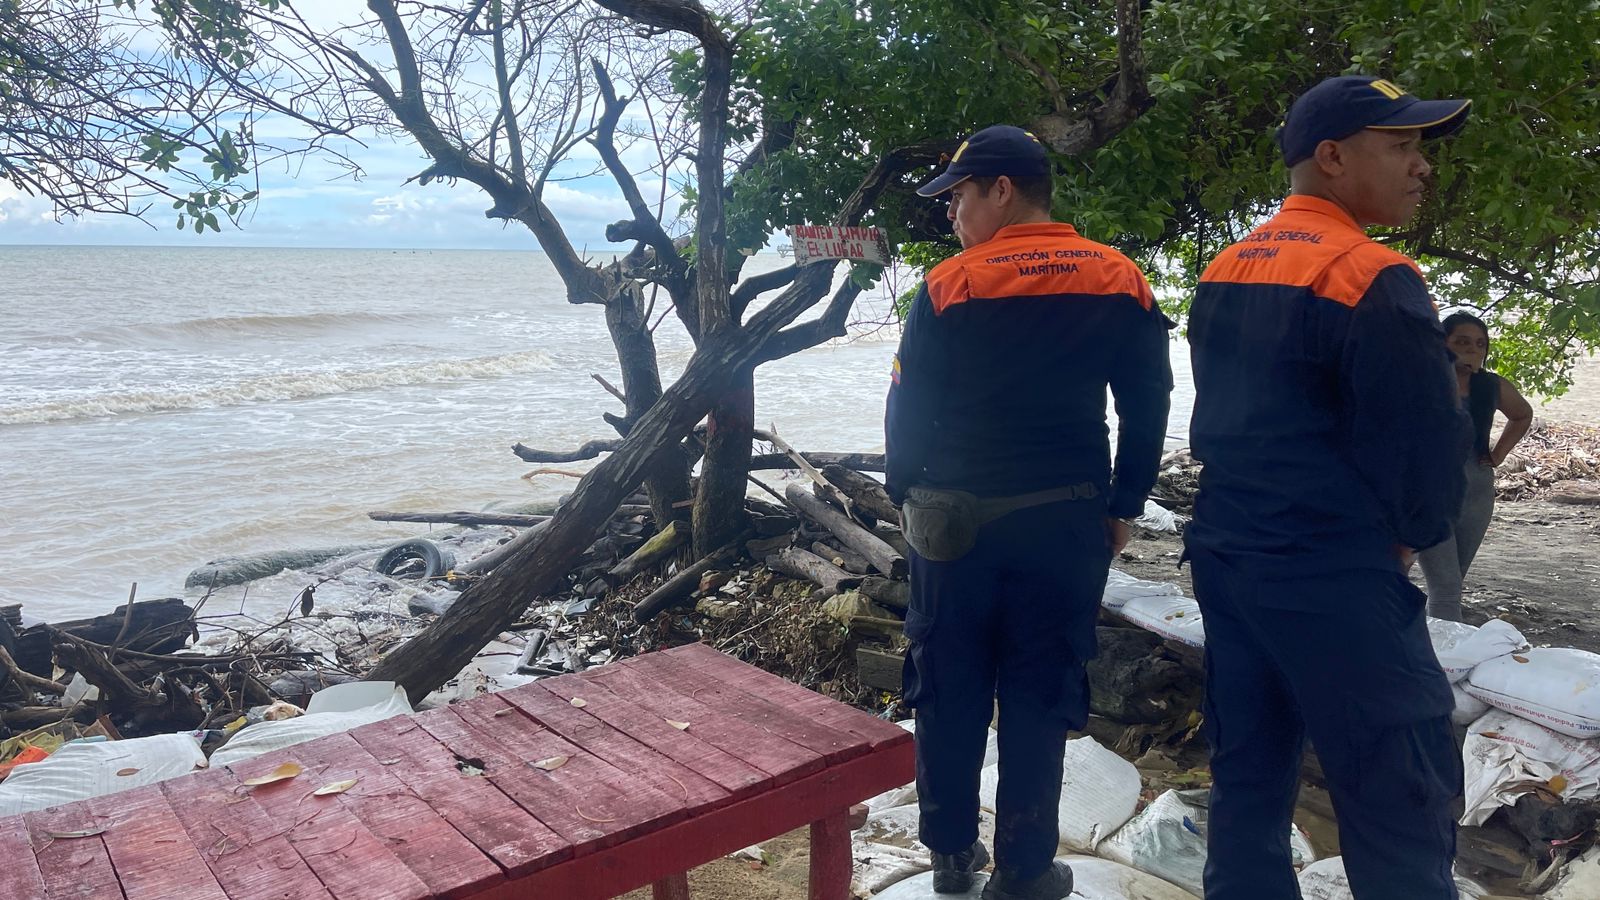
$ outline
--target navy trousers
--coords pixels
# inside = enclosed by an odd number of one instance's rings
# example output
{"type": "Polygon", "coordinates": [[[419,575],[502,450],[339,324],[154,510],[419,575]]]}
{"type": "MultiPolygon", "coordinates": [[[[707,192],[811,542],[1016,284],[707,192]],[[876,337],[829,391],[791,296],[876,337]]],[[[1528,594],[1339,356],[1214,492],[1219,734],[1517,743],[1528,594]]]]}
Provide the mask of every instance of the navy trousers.
{"type": "Polygon", "coordinates": [[[1021,509],[982,527],[974,549],[957,561],[937,562],[911,555],[911,601],[905,628],[910,644],[904,671],[904,699],[917,712],[916,749],[921,841],[936,853],[954,854],[969,848],[977,838],[980,771],[990,722],[998,700],[999,779],[995,857],[996,867],[1016,877],[1031,878],[1047,869],[1056,853],[1064,745],[1069,730],[1082,730],[1089,714],[1085,663],[1096,653],[1094,627],[1110,563],[1104,500],[1077,500],[1021,509]]]}
{"type": "Polygon", "coordinates": [[[1206,726],[1212,749],[1212,784],[1205,900],[1297,900],[1301,897],[1291,864],[1288,833],[1297,795],[1303,742],[1308,736],[1322,765],[1337,815],[1341,849],[1351,888],[1357,900],[1457,900],[1452,872],[1456,833],[1452,807],[1462,790],[1462,763],[1450,726],[1451,692],[1428,639],[1424,615],[1425,597],[1397,571],[1359,570],[1289,580],[1264,577],[1204,552],[1191,551],[1192,576],[1206,631],[1206,726]]]}

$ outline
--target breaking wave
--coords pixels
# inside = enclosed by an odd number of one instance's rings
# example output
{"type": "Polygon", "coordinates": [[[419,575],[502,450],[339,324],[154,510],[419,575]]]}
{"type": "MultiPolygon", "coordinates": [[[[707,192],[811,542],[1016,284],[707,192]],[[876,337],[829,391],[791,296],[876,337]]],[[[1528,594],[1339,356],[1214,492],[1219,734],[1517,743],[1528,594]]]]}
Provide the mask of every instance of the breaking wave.
{"type": "Polygon", "coordinates": [[[535,350],[495,356],[387,366],[367,370],[316,372],[288,372],[208,385],[114,391],[39,404],[0,406],[0,425],[33,424],[154,412],[225,407],[250,403],[295,400],[389,387],[503,377],[545,370],[554,367],[549,354],[535,350]]]}
{"type": "Polygon", "coordinates": [[[189,340],[207,341],[259,337],[312,337],[331,331],[387,325],[425,324],[437,321],[437,317],[429,314],[387,314],[357,311],[353,312],[283,315],[251,315],[210,317],[171,322],[108,326],[88,329],[57,338],[61,342],[88,341],[118,345],[134,345],[189,340]]]}

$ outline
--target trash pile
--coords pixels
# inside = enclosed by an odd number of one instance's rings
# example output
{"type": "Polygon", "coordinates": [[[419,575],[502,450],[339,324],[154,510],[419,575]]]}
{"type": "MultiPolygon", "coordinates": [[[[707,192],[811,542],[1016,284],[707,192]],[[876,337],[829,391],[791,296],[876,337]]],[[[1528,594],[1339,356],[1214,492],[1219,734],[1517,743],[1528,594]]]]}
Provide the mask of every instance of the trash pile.
{"type": "Polygon", "coordinates": [[[1545,497],[1557,490],[1593,495],[1591,502],[1600,503],[1600,428],[1536,419],[1528,433],[1497,472],[1496,495],[1499,500],[1521,500],[1545,497]]]}

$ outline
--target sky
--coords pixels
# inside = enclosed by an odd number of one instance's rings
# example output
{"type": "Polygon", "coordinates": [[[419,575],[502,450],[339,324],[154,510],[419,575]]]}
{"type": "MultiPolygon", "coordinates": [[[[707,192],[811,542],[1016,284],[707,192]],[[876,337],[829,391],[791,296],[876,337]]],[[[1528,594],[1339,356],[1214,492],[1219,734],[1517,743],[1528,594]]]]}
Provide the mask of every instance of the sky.
{"type": "MultiPolygon", "coordinates": [[[[328,159],[309,157],[259,168],[260,199],[236,228],[224,222],[221,233],[178,230],[170,202],[158,202],[143,219],[105,214],[60,219],[46,200],[28,195],[0,180],[0,244],[430,248],[538,250],[538,243],[523,225],[484,218],[493,201],[474,186],[464,183],[404,184],[429,164],[416,145],[376,135],[363,135],[364,146],[350,145],[345,150],[365,170],[358,181],[328,159]]],[[[627,206],[610,177],[597,176],[547,184],[545,199],[578,249],[605,252],[628,249],[604,240],[604,225],[629,217],[627,206]]],[[[313,26],[324,28],[351,21],[365,12],[364,0],[321,0],[299,4],[313,26]]],[[[294,138],[302,126],[290,120],[265,118],[255,123],[258,138],[294,138]]],[[[599,157],[585,144],[557,175],[589,172],[599,157]]],[[[641,191],[654,199],[661,182],[641,179],[641,191]]],[[[640,147],[635,162],[644,161],[640,147]]]]}

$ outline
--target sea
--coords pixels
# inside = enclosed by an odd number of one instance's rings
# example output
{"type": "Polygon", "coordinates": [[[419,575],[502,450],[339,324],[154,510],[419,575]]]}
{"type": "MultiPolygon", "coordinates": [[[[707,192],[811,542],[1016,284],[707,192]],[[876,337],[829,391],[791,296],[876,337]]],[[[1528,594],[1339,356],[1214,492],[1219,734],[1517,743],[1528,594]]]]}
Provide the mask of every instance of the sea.
{"type": "MultiPolygon", "coordinates": [[[[184,576],[199,565],[223,556],[402,539],[425,534],[430,526],[373,522],[368,510],[474,510],[552,500],[573,489],[572,474],[525,475],[533,468],[510,453],[515,442],[556,450],[615,435],[600,415],[622,409],[591,375],[621,384],[601,308],[569,304],[555,270],[538,252],[489,251],[0,246],[0,604],[21,603],[30,616],[54,620],[107,613],[135,591],[138,599],[185,595],[184,576]]],[[[891,297],[905,286],[903,274],[862,298],[849,336],[758,369],[756,419],[804,450],[881,451],[883,406],[896,341],[891,297]]],[[[665,381],[682,372],[693,346],[661,298],[655,335],[665,381]]],[[[1192,398],[1184,343],[1174,341],[1175,390],[1168,445],[1182,447],[1192,398]]],[[[751,258],[746,275],[787,264],[774,253],[751,258]]],[[[281,609],[288,598],[239,599],[281,609]]],[[[592,464],[553,466],[573,474],[592,464]]]]}

